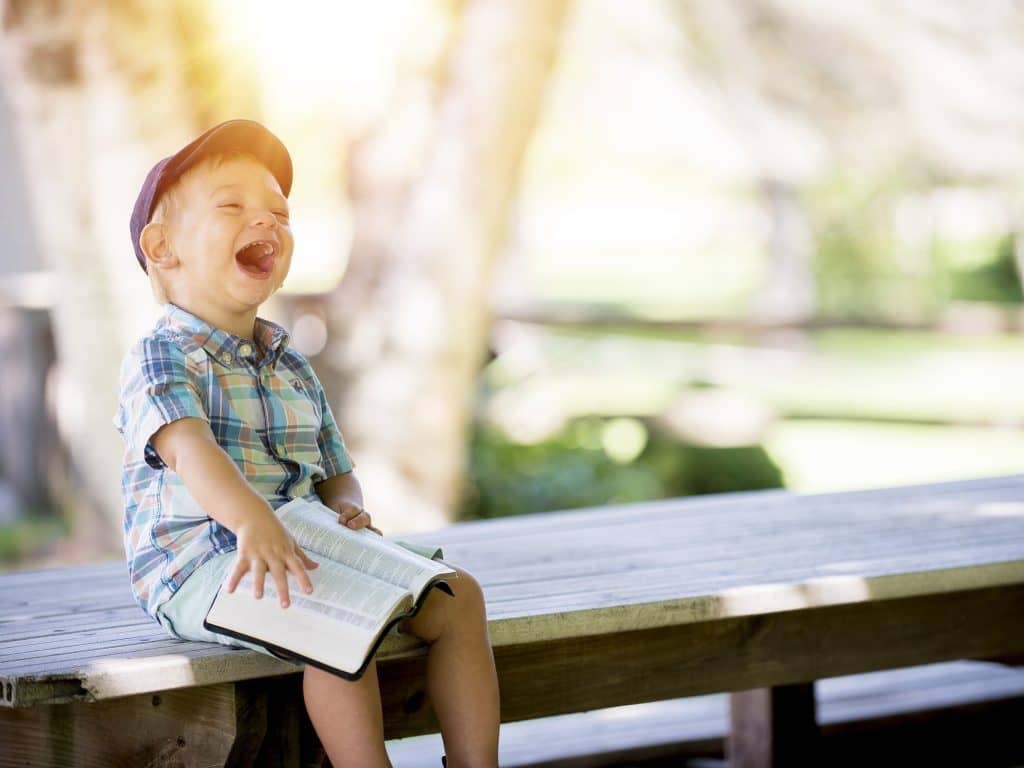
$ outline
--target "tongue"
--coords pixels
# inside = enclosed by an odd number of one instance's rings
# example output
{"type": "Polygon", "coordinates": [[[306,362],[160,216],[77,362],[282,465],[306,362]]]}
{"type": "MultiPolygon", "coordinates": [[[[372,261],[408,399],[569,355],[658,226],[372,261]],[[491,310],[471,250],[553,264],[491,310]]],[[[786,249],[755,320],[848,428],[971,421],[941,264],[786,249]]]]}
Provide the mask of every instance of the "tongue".
{"type": "Polygon", "coordinates": [[[263,246],[252,246],[242,249],[236,256],[236,260],[243,271],[251,275],[258,276],[265,276],[272,270],[273,262],[273,256],[265,253],[263,246]]]}

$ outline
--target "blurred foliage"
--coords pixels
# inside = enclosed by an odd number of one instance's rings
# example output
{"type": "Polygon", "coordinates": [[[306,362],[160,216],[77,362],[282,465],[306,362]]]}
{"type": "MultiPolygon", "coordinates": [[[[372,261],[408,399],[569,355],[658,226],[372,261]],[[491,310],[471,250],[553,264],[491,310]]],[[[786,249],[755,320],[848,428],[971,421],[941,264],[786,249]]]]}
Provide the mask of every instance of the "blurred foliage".
{"type": "Polygon", "coordinates": [[[19,566],[20,562],[39,556],[52,548],[56,542],[69,535],[69,525],[64,519],[50,514],[32,513],[23,518],[10,523],[0,524],[0,570],[12,569],[19,566]]]}
{"type": "Polygon", "coordinates": [[[925,315],[934,312],[939,305],[941,279],[931,267],[930,258],[916,270],[901,266],[894,255],[901,246],[893,230],[891,215],[895,199],[908,191],[906,179],[891,179],[888,184],[879,181],[874,184],[838,176],[803,196],[805,207],[816,245],[814,265],[819,313],[827,316],[872,319],[895,309],[925,315]]]}
{"type": "Polygon", "coordinates": [[[1022,303],[1024,296],[1015,263],[1014,240],[1012,236],[1006,235],[993,242],[989,240],[982,240],[977,245],[984,248],[979,264],[970,268],[959,268],[952,265],[948,267],[951,299],[969,301],[985,301],[1001,303],[1022,303]]]}
{"type": "MultiPolygon", "coordinates": [[[[951,300],[1020,303],[1024,300],[1014,258],[1014,237],[1010,234],[957,238],[919,231],[920,242],[909,243],[898,235],[895,221],[898,208],[915,199],[915,187],[905,175],[894,174],[888,179],[871,183],[838,177],[804,195],[803,200],[816,245],[814,265],[820,313],[824,315],[871,319],[892,313],[925,317],[933,315],[951,300]]],[[[917,193],[920,206],[927,191],[917,193]]]]}
{"type": "Polygon", "coordinates": [[[781,487],[784,475],[761,446],[707,447],[680,443],[678,439],[651,429],[644,450],[630,463],[618,463],[603,449],[600,436],[605,420],[594,416],[575,420],[556,436],[535,444],[518,444],[510,441],[495,428],[477,423],[471,438],[469,468],[465,493],[457,519],[475,519],[699,494],[781,487]]]}

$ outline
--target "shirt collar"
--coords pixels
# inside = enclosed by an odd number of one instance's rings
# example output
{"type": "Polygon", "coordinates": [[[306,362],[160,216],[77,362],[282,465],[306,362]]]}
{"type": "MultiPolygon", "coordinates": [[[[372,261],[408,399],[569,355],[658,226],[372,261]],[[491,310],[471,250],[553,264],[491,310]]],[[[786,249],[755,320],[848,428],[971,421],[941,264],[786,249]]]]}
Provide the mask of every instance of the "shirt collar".
{"type": "Polygon", "coordinates": [[[290,335],[282,326],[257,316],[254,327],[255,344],[251,341],[213,326],[189,312],[171,303],[167,303],[160,324],[165,327],[192,338],[212,357],[226,367],[239,367],[243,360],[259,368],[267,364],[274,366],[289,344],[290,335]]]}

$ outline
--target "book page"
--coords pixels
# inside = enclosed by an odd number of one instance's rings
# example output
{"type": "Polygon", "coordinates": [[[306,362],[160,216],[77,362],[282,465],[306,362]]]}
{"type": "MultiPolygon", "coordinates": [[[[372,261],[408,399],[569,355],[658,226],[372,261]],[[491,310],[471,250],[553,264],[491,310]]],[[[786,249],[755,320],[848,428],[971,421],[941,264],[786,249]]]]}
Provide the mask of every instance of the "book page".
{"type": "Polygon", "coordinates": [[[287,575],[291,605],[287,608],[281,608],[275,583],[269,574],[265,580],[263,598],[253,597],[253,578],[251,572],[244,575],[234,592],[220,591],[207,617],[210,623],[292,651],[349,672],[359,669],[376,640],[382,626],[395,616],[411,608],[412,600],[404,590],[314,554],[311,558],[319,563],[319,567],[308,571],[313,587],[312,594],[304,594],[292,573],[287,575]]]}
{"type": "Polygon", "coordinates": [[[278,517],[300,545],[310,551],[407,590],[417,597],[430,581],[440,574],[454,574],[451,568],[442,563],[425,558],[408,551],[367,529],[353,530],[337,523],[337,514],[322,504],[297,498],[277,510],[278,517]]]}
{"type": "MultiPolygon", "coordinates": [[[[318,563],[318,567],[307,571],[313,586],[313,592],[305,595],[292,573],[287,574],[290,604],[289,611],[293,607],[312,612],[368,630],[375,630],[394,613],[395,609],[408,594],[402,589],[343,565],[314,554],[309,556],[318,563]]],[[[264,584],[264,597],[279,603],[279,597],[274,580],[268,575],[264,584]]],[[[244,589],[251,595],[253,587],[252,572],[247,572],[240,581],[235,591],[244,589]]]]}

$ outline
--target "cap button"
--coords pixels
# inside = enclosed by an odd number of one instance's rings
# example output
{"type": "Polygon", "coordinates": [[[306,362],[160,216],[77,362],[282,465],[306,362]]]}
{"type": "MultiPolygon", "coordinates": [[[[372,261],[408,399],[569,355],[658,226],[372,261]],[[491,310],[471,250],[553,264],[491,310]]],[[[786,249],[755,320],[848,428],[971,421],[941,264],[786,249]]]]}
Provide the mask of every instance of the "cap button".
{"type": "Polygon", "coordinates": [[[221,362],[225,365],[230,365],[233,359],[232,355],[226,352],[221,355],[221,362]]]}
{"type": "Polygon", "coordinates": [[[244,343],[239,346],[238,352],[244,357],[248,357],[252,352],[252,348],[248,343],[244,343]]]}

